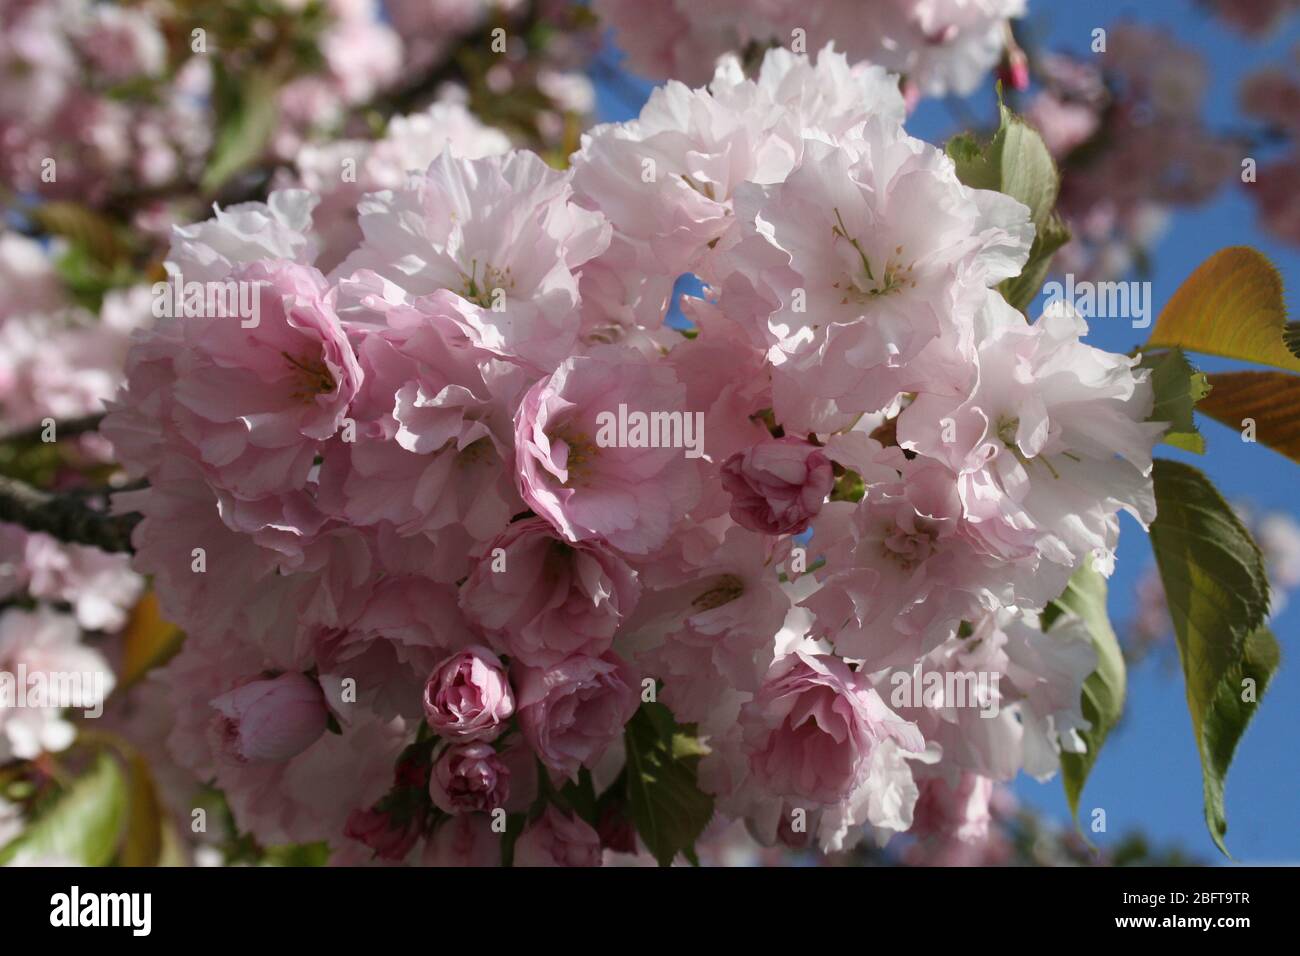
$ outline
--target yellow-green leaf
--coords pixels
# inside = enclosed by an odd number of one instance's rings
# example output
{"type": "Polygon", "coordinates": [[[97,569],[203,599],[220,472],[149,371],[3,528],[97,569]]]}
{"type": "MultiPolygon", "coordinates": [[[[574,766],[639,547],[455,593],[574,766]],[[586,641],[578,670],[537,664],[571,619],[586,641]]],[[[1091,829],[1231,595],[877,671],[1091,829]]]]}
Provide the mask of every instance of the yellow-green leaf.
{"type": "Polygon", "coordinates": [[[1208,380],[1212,390],[1197,406],[1198,410],[1235,430],[1245,429],[1244,420],[1250,419],[1254,421],[1253,435],[1256,440],[1300,463],[1300,376],[1270,371],[1242,371],[1210,374],[1208,380]]]}
{"type": "Polygon", "coordinates": [[[124,649],[122,671],[119,685],[122,689],[131,686],[153,668],[166,662],[179,648],[183,639],[183,634],[179,628],[162,617],[156,596],[152,590],[142,596],[133,609],[123,636],[124,649]]]}
{"type": "Polygon", "coordinates": [[[159,862],[163,847],[163,811],[149,766],[139,753],[131,755],[127,762],[128,808],[126,818],[126,829],[120,856],[121,864],[127,866],[156,866],[159,862]]]}
{"type": "Polygon", "coordinates": [[[1287,323],[1281,276],[1266,256],[1249,247],[1230,247],[1211,256],[1181,285],[1159,315],[1147,347],[1174,347],[1256,363],[1300,373],[1300,359],[1290,350],[1285,339],[1287,323]]]}

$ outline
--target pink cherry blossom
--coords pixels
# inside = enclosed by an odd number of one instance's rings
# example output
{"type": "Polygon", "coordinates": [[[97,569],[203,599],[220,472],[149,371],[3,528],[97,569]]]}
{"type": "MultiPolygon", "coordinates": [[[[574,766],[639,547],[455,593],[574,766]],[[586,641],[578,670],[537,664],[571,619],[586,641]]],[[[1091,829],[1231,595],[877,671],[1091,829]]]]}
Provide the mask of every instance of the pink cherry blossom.
{"type": "Polygon", "coordinates": [[[761,785],[774,794],[807,799],[823,804],[834,804],[849,796],[865,776],[873,749],[884,739],[892,739],[908,750],[921,751],[925,745],[916,727],[893,714],[874,690],[837,658],[798,651],[777,661],[760,691],[741,714],[752,771],[761,785]]]}
{"type": "Polygon", "coordinates": [[[591,827],[576,815],[559,810],[553,805],[548,805],[539,818],[528,823],[514,846],[514,865],[527,867],[542,866],[599,866],[601,862],[601,849],[599,837],[591,827]]]}
{"type": "Polygon", "coordinates": [[[519,667],[512,680],[517,690],[517,710],[519,725],[525,739],[544,764],[558,776],[575,777],[581,766],[591,767],[620,736],[624,725],[638,706],[637,681],[625,662],[612,652],[600,657],[574,656],[549,669],[519,667]]]}
{"type": "Polygon", "coordinates": [[[422,855],[422,863],[431,866],[458,866],[489,867],[501,865],[501,835],[493,832],[490,816],[470,813],[455,816],[442,822],[427,839],[422,855]]]}
{"type": "Polygon", "coordinates": [[[458,594],[462,609],[505,654],[535,667],[554,666],[571,654],[598,656],[607,651],[618,627],[634,610],[640,590],[634,571],[615,553],[596,541],[567,542],[541,517],[515,522],[489,544],[458,594]]]}
{"type": "Polygon", "coordinates": [[[224,718],[220,726],[220,746],[227,757],[238,762],[255,761],[283,761],[301,753],[325,732],[328,714],[325,698],[318,683],[299,673],[288,673],[272,679],[252,681],[214,699],[210,704],[224,718]]]}
{"type": "Polygon", "coordinates": [[[831,461],[813,445],[801,439],[788,437],[761,442],[728,459],[722,466],[722,483],[732,497],[731,515],[738,523],[751,530],[769,534],[798,534],[805,530],[821,508],[834,483],[831,461]]]}
{"type": "Polygon", "coordinates": [[[425,687],[423,699],[425,717],[430,727],[442,736],[459,741],[489,741],[495,739],[504,728],[504,724],[514,713],[514,695],[500,660],[484,647],[471,646],[448,657],[431,673],[425,687]]]}
{"type": "Polygon", "coordinates": [[[594,350],[590,355],[568,358],[550,377],[540,380],[524,397],[516,417],[515,434],[519,490],[525,501],[571,542],[598,538],[625,552],[645,553],[660,546],[700,493],[696,461],[687,457],[684,447],[620,447],[616,436],[602,446],[602,416],[618,416],[620,405],[643,414],[662,413],[679,415],[682,436],[694,410],[685,407],[684,390],[669,367],[652,363],[631,350],[609,347],[594,350]]]}
{"type": "Polygon", "coordinates": [[[64,707],[77,714],[101,712],[104,700],[115,684],[113,671],[100,651],[82,642],[76,619],[43,606],[31,611],[9,606],[0,612],[0,671],[5,675],[5,702],[0,707],[0,760],[33,759],[43,751],[61,751],[73,741],[76,732],[70,721],[64,718],[64,707]],[[70,695],[65,699],[54,698],[57,675],[76,676],[68,685],[70,695]],[[49,693],[38,691],[43,685],[49,693]]]}
{"type": "Polygon", "coordinates": [[[609,227],[601,215],[575,205],[569,176],[550,169],[534,154],[516,151],[506,156],[469,160],[442,153],[420,174],[410,176],[400,189],[370,195],[360,205],[360,222],[364,238],[360,247],[338,269],[344,275],[366,268],[394,283],[411,298],[449,291],[455,319],[473,343],[493,353],[543,371],[553,370],[572,350],[578,332],[578,268],[609,245],[609,227]]]}
{"type": "Polygon", "coordinates": [[[412,576],[391,576],[377,583],[358,613],[341,621],[337,626],[320,625],[311,632],[312,650],[323,674],[355,682],[358,698],[382,716],[419,717],[428,675],[448,651],[458,650],[472,643],[473,636],[457,611],[453,589],[425,578],[412,576]]]}

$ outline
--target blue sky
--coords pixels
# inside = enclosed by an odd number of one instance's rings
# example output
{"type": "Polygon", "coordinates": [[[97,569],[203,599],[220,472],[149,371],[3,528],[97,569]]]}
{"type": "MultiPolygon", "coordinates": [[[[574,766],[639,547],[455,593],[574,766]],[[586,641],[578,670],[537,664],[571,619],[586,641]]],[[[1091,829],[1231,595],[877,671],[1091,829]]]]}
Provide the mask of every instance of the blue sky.
{"type": "MultiPolygon", "coordinates": [[[[1139,828],[1157,843],[1174,842],[1210,863],[1220,859],[1204,827],[1200,770],[1179,672],[1151,659],[1130,672],[1128,703],[1123,722],[1110,737],[1081,799],[1081,816],[1097,806],[1106,809],[1108,832],[1091,836],[1102,847],[1139,828]]],[[[1300,863],[1300,750],[1295,743],[1300,721],[1300,605],[1298,598],[1272,624],[1284,651],[1281,669],[1240,747],[1227,782],[1228,847],[1239,862],[1300,863]]],[[[1206,15],[1190,0],[1146,0],[1142,3],[1030,1],[1029,34],[1041,47],[1088,55],[1092,29],[1126,20],[1162,26],[1203,54],[1212,75],[1203,116],[1212,130],[1239,130],[1245,125],[1236,113],[1236,96],[1241,79],[1265,62],[1285,62],[1300,42],[1300,15],[1264,43],[1248,41],[1206,15]]],[[[1203,207],[1178,209],[1153,253],[1152,291],[1156,313],[1185,277],[1214,252],[1230,245],[1251,245],[1266,253],[1283,273],[1291,316],[1300,315],[1295,289],[1300,283],[1300,252],[1270,238],[1257,227],[1248,187],[1233,182],[1203,207]]],[[[1257,510],[1285,511],[1300,518],[1300,469],[1263,445],[1242,443],[1239,434],[1213,421],[1201,420],[1209,451],[1200,457],[1162,446],[1158,453],[1189,461],[1207,473],[1229,500],[1249,502],[1257,510]]],[[[1117,628],[1132,614],[1134,581],[1151,559],[1147,537],[1136,523],[1125,518],[1117,572],[1111,583],[1110,613],[1117,628]]],[[[596,71],[600,119],[619,120],[634,116],[650,87],[637,79],[596,71]]],[[[939,143],[961,128],[948,104],[925,102],[907,124],[913,134],[939,143]]],[[[1024,777],[1015,787],[1019,798],[1062,822],[1069,815],[1058,779],[1042,785],[1024,777]]],[[[1094,345],[1124,352],[1141,343],[1146,333],[1123,323],[1098,320],[1089,336],[1094,345]]],[[[987,91],[965,104],[970,111],[991,123],[995,114],[993,96],[987,91]]],[[[1234,363],[1207,359],[1198,363],[1209,372],[1234,367],[1234,363]]],[[[1271,153],[1260,151],[1256,157],[1262,164],[1271,153]]]]}

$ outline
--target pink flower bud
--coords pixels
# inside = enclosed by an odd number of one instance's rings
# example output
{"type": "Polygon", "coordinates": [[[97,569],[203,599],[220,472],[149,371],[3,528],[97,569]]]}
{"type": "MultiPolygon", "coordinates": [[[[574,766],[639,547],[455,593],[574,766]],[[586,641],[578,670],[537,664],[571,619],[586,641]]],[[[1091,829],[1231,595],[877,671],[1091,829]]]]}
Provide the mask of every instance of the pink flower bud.
{"type": "Polygon", "coordinates": [[[212,700],[211,705],[217,712],[218,749],[225,757],[238,763],[253,762],[281,762],[296,756],[315,743],[326,729],[329,714],[324,695],[318,683],[301,673],[291,672],[272,678],[246,683],[212,700]]]}
{"type": "Polygon", "coordinates": [[[998,77],[1006,87],[1016,90],[1024,90],[1028,88],[1030,81],[1029,62],[1022,50],[1016,48],[1008,51],[997,71],[998,77]]]}
{"type": "Polygon", "coordinates": [[[510,771],[490,745],[483,743],[469,743],[448,748],[435,764],[430,779],[430,796],[434,804],[444,811],[451,814],[493,810],[505,803],[509,796],[510,771]]]}
{"type": "Polygon", "coordinates": [[[423,704],[428,725],[442,737],[464,741],[490,741],[498,736],[515,709],[514,695],[501,662],[492,652],[482,647],[474,646],[452,655],[436,667],[426,683],[423,704]]]}
{"type": "Polygon", "coordinates": [[[773,535],[802,533],[819,512],[834,483],[833,469],[830,461],[818,447],[802,439],[791,437],[759,441],[745,451],[731,456],[722,466],[721,477],[723,486],[732,497],[730,515],[738,524],[750,530],[773,535]]]}

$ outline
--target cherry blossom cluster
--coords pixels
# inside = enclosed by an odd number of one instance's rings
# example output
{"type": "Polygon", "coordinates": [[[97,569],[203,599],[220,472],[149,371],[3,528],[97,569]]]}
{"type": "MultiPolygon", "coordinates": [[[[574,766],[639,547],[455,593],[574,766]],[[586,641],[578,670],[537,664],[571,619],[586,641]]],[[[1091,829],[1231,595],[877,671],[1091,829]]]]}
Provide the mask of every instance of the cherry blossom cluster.
{"type": "Polygon", "coordinates": [[[1027,0],[887,0],[867,4],[846,0],[769,0],[757,4],[741,0],[725,0],[705,4],[670,0],[650,18],[638,0],[595,0],[593,6],[603,22],[611,26],[632,70],[657,79],[675,78],[693,84],[708,82],[715,62],[724,54],[764,50],[774,45],[815,50],[833,40],[853,62],[863,61],[882,66],[903,77],[908,96],[969,95],[1007,52],[1010,20],[1026,15],[1027,0]]]}
{"type": "MultiPolygon", "coordinates": [[[[1105,52],[1086,58],[1048,53],[1034,60],[1043,88],[1030,99],[1025,112],[1062,168],[1061,188],[1057,209],[1073,234],[1055,264],[1058,271],[1092,279],[1118,278],[1129,273],[1164,235],[1173,208],[1207,201],[1240,170],[1244,144],[1209,131],[1199,115],[1210,80],[1202,55],[1163,31],[1135,24],[1119,24],[1107,31],[1105,52]]],[[[1261,177],[1258,190],[1277,200],[1264,199],[1278,221],[1286,218],[1284,165],[1279,164],[1279,174],[1261,177]]]]}
{"type": "Polygon", "coordinates": [[[39,191],[48,197],[98,198],[113,182],[127,180],[149,188],[169,182],[207,146],[208,135],[197,99],[204,91],[206,65],[196,59],[176,72],[164,95],[151,102],[133,102],[120,94],[134,85],[159,83],[168,70],[169,53],[159,16],[152,7],[94,3],[87,0],[9,0],[0,5],[0,139],[5,145],[0,181],[18,191],[39,191]]]}
{"type": "MultiPolygon", "coordinates": [[[[45,421],[64,421],[99,412],[122,383],[122,372],[132,331],[151,321],[151,301],[148,287],[138,286],[109,291],[96,314],[72,301],[61,286],[51,252],[60,252],[60,243],[48,250],[34,239],[4,231],[0,235],[0,287],[6,292],[6,301],[0,304],[0,436],[40,427],[45,421]]],[[[110,449],[95,434],[82,435],[82,450],[108,461],[110,449]]]]}
{"type": "Polygon", "coordinates": [[[113,668],[104,648],[86,640],[87,632],[101,635],[119,632],[144,588],[144,580],[130,568],[128,555],[106,553],[96,548],[59,542],[47,534],[31,532],[12,524],[0,523],[0,675],[0,762],[35,759],[44,752],[60,752],[72,742],[77,731],[65,708],[74,707],[100,713],[116,682],[113,668]],[[60,679],[59,675],[78,676],[72,698],[32,697],[26,694],[24,675],[39,675],[42,682],[60,679]]]}
{"type": "Polygon", "coordinates": [[[1265,124],[1281,141],[1285,148],[1258,169],[1258,181],[1248,185],[1248,193],[1256,204],[1261,224],[1276,237],[1293,245],[1300,245],[1300,201],[1293,186],[1300,168],[1300,52],[1294,49],[1289,61],[1282,65],[1267,65],[1246,78],[1238,93],[1242,110],[1265,124]]]}
{"type": "Polygon", "coordinates": [[[1296,0],[1207,0],[1207,5],[1219,19],[1239,32],[1250,37],[1264,37],[1276,30],[1292,14],[1300,8],[1296,0]]]}
{"type": "Polygon", "coordinates": [[[1038,616],[1083,564],[1110,573],[1122,512],[1153,520],[1151,389],[1137,360],[1084,345],[1085,323],[1063,306],[1029,323],[995,288],[1025,265],[1035,233],[1026,207],[1004,194],[965,187],[944,152],[905,133],[899,78],[826,48],[812,57],[772,48],[752,77],[725,57],[707,88],[672,82],[654,91],[638,119],[592,128],[562,172],[474,127],[407,151],[395,140],[374,146],[356,211],[327,218],[313,179],[175,231],[167,267],[174,281],[248,286],[257,298],[252,316],[187,310],[138,334],[103,431],[141,489],[115,495],[116,510],[139,512],[135,564],[186,638],[182,652],[153,677],[172,698],[171,754],[224,792],[239,827],[265,845],[328,840],[338,861],[501,862],[503,814],[526,821],[510,848],[515,864],[597,864],[603,847],[632,847],[627,808],[613,801],[596,829],[556,792],[586,778],[600,794],[629,771],[627,722],[653,701],[699,744],[698,786],[713,799],[716,820],[744,819],[761,839],[841,847],[959,818],[977,834],[997,782],[1054,773],[1061,753],[1084,749],[1080,686],[1097,664],[1086,626],[1067,612],[1044,631],[1038,616]],[[705,297],[682,300],[688,328],[666,320],[674,281],[689,273],[706,283],[705,297]],[[936,681],[971,694],[929,693],[936,681]]]}
{"type": "MultiPolygon", "coordinates": [[[[0,4],[0,183],[17,194],[103,206],[115,214],[127,206],[140,213],[135,224],[145,230],[170,214],[165,201],[196,191],[228,120],[245,139],[255,133],[238,125],[238,118],[261,104],[248,104],[229,112],[230,87],[249,80],[253,98],[273,102],[262,160],[289,164],[309,145],[367,129],[371,120],[357,117],[364,106],[378,106],[385,117],[394,110],[377,101],[404,90],[411,77],[434,73],[468,34],[498,17],[513,30],[525,4],[516,0],[328,0],[320,5],[297,0],[204,7],[160,2],[120,4],[78,0],[3,0],[0,4]]],[[[522,51],[507,45],[490,53],[499,61],[487,77],[493,92],[506,94],[524,69],[550,99],[539,112],[554,128],[562,124],[555,110],[590,110],[591,88],[575,69],[586,54],[573,39],[560,38],[528,64],[522,51]]],[[[550,2],[537,15],[561,23],[563,12],[550,2]]]]}
{"type": "MultiPolygon", "coordinates": [[[[97,413],[121,385],[131,331],[150,320],[149,291],[146,287],[109,292],[97,315],[71,301],[60,284],[48,250],[26,236],[0,232],[0,287],[6,293],[0,307],[0,438],[55,432],[57,424],[97,413]]],[[[76,703],[87,708],[99,707],[114,684],[113,670],[102,649],[85,640],[87,633],[102,635],[120,632],[145,585],[124,554],[110,554],[93,547],[64,543],[47,534],[0,521],[0,674],[12,678],[21,673],[99,675],[97,693],[81,695],[76,703]]],[[[61,750],[72,741],[76,730],[57,703],[44,701],[18,708],[0,676],[0,761],[36,758],[41,752],[61,750]]],[[[52,474],[52,484],[75,483],[77,466],[102,467],[112,459],[112,446],[91,430],[67,437],[61,467],[52,474]]]]}

